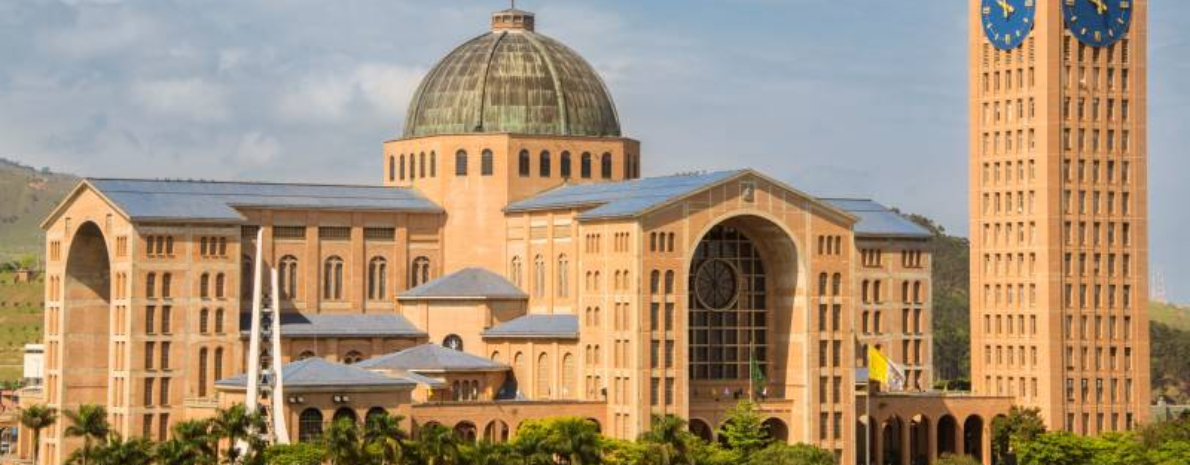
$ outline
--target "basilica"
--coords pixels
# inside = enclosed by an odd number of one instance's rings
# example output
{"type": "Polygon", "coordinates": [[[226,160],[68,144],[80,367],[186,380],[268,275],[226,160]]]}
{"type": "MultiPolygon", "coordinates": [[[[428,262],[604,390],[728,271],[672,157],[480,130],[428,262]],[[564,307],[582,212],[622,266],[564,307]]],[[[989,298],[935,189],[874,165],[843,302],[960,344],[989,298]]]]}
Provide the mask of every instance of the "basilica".
{"type": "MultiPolygon", "coordinates": [[[[641,177],[648,158],[640,142],[625,135],[611,93],[597,72],[576,51],[535,31],[535,15],[514,9],[493,13],[490,30],[458,46],[430,69],[411,100],[401,135],[384,143],[377,170],[381,183],[374,186],[86,178],[45,221],[47,268],[44,385],[24,390],[22,402],[69,410],[84,404],[105,404],[115,430],[126,437],[167,438],[170,425],[246,400],[251,299],[257,259],[276,271],[282,351],[274,356],[286,384],[283,415],[294,442],[314,439],[333,418],[361,419],[380,410],[404,416],[409,430],[431,423],[446,425],[468,440],[508,441],[524,420],[562,415],[588,418],[611,437],[636,438],[656,415],[680,415],[696,435],[714,441],[727,410],[743,399],[755,400],[774,439],[819,445],[849,464],[862,460],[870,440],[882,456],[934,458],[947,450],[987,457],[990,417],[1007,409],[1011,396],[962,397],[932,394],[931,232],[870,199],[821,198],[751,169],[641,177]],[[865,370],[868,347],[877,348],[903,370],[903,388],[876,399],[865,370]],[[870,427],[870,409],[879,409],[878,427],[870,427]]],[[[60,423],[42,433],[40,458],[55,464],[80,445],[60,423]]]]}

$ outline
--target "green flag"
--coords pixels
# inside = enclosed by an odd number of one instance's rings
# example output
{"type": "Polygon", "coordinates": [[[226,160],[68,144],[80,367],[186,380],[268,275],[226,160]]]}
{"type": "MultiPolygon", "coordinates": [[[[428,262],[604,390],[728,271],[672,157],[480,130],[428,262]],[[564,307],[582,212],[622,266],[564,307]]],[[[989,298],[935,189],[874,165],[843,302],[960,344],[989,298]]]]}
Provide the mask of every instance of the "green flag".
{"type": "Polygon", "coordinates": [[[753,349],[750,353],[750,365],[749,369],[750,373],[750,380],[752,384],[752,395],[760,394],[761,396],[767,395],[766,381],[765,376],[755,355],[755,350],[753,349]]]}

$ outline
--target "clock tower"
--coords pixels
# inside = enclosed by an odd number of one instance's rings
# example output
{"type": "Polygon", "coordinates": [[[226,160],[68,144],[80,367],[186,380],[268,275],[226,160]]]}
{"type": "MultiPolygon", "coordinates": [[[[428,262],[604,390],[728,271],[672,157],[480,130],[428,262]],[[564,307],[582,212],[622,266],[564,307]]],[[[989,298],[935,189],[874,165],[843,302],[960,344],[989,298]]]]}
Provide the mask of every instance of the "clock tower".
{"type": "Polygon", "coordinates": [[[972,386],[976,394],[1013,396],[1017,405],[1040,408],[1049,427],[1087,434],[1130,429],[1146,419],[1150,397],[1147,298],[1148,246],[1147,171],[1147,0],[970,0],[969,73],[970,124],[969,173],[972,386]]]}

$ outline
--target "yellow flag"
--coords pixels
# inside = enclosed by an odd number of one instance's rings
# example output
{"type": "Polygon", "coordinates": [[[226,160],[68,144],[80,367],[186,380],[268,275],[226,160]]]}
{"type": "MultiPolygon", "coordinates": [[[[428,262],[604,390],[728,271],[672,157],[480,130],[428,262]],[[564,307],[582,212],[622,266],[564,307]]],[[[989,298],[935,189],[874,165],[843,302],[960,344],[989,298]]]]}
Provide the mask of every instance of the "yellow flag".
{"type": "Polygon", "coordinates": [[[868,369],[869,379],[877,381],[886,386],[889,380],[889,361],[873,346],[868,346],[868,369]]]}

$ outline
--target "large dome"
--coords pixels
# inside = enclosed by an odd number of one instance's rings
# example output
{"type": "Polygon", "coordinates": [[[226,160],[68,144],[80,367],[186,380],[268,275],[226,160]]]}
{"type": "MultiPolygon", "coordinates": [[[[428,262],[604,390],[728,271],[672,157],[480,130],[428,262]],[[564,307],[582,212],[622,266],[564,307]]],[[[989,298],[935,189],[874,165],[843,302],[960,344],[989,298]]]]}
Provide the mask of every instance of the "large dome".
{"type": "Polygon", "coordinates": [[[621,132],[616,110],[609,92],[599,75],[581,56],[559,42],[534,32],[534,15],[518,10],[506,10],[493,14],[493,31],[462,44],[440,61],[423,80],[412,100],[406,118],[404,132],[406,138],[447,134],[508,133],[546,135],[619,137],[621,132]]]}

